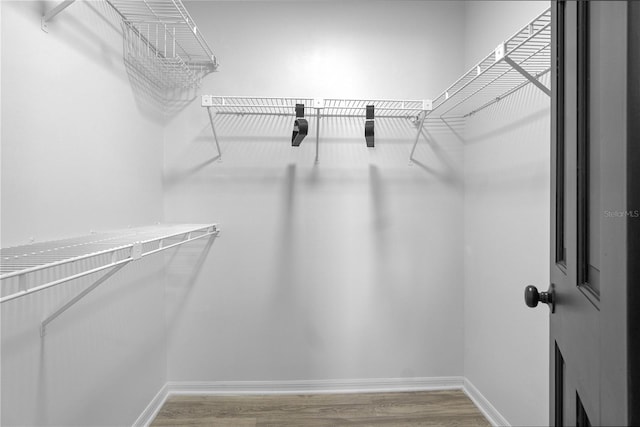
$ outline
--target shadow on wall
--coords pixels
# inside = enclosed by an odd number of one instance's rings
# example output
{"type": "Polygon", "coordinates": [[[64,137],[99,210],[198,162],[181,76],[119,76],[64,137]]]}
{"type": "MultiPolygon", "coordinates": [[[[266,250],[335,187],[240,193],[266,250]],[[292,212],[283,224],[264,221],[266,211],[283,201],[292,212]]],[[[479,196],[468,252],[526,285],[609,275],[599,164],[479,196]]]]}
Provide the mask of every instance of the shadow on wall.
{"type": "Polygon", "coordinates": [[[283,191],[282,210],[280,217],[280,234],[278,254],[279,264],[277,269],[274,282],[276,291],[273,295],[276,304],[280,301],[289,297],[293,292],[295,283],[294,272],[296,249],[294,246],[294,232],[292,228],[296,215],[295,194],[296,168],[296,164],[289,164],[286,169],[283,191]]]}
{"type": "MultiPolygon", "coordinates": [[[[534,112],[517,120],[507,122],[503,125],[499,127],[495,127],[486,132],[470,137],[465,140],[465,144],[470,144],[479,143],[484,141],[488,141],[512,132],[517,131],[530,124],[538,122],[539,120],[549,116],[549,111],[548,106],[544,108],[534,112]]],[[[496,119],[500,117],[500,113],[498,112],[490,115],[496,119]]]]}
{"type": "Polygon", "coordinates": [[[190,167],[180,169],[174,168],[163,173],[163,184],[164,188],[169,188],[181,183],[190,177],[196,174],[204,168],[221,159],[221,154],[216,154],[216,148],[214,144],[211,128],[208,122],[207,123],[190,142],[194,144],[198,144],[203,142],[207,145],[211,145],[211,151],[208,147],[198,151],[198,158],[204,158],[207,159],[190,167]]]}
{"type": "Polygon", "coordinates": [[[462,118],[447,119],[439,118],[425,121],[425,125],[419,132],[415,153],[413,150],[410,156],[411,163],[416,165],[426,172],[436,176],[444,182],[457,187],[463,187],[462,172],[460,168],[443,147],[443,143],[439,142],[446,135],[448,136],[453,135],[459,143],[465,143],[461,135],[465,125],[465,120],[462,118]],[[438,161],[431,165],[419,159],[425,158],[425,154],[429,154],[429,158],[434,158],[438,161]]]}
{"type": "MultiPolygon", "coordinates": [[[[199,130],[194,130],[192,134],[173,148],[174,152],[169,157],[163,175],[164,188],[169,189],[188,184],[200,185],[215,177],[225,177],[225,171],[213,172],[214,169],[256,167],[263,168],[286,167],[291,162],[300,165],[314,165],[316,146],[316,118],[310,115],[309,133],[300,147],[291,148],[291,139],[294,117],[282,115],[214,114],[213,118],[222,155],[218,154],[206,109],[202,108],[199,130]]],[[[438,118],[427,121],[411,162],[410,155],[418,131],[417,126],[409,117],[398,119],[381,119],[376,125],[376,148],[366,148],[364,133],[364,118],[338,117],[321,118],[320,131],[319,162],[309,179],[316,177],[319,169],[332,168],[366,168],[370,165],[404,168],[413,166],[414,171],[424,172],[436,181],[452,187],[462,186],[462,133],[465,123],[464,119],[453,119],[445,121],[438,118]]]]}
{"type": "MultiPolygon", "coordinates": [[[[151,360],[158,360],[165,348],[164,336],[158,333],[157,322],[150,321],[149,314],[139,309],[141,305],[160,298],[163,269],[158,259],[146,259],[128,266],[49,325],[46,335],[40,336],[39,329],[43,316],[52,313],[104,274],[98,273],[2,304],[2,347],[3,383],[17,385],[8,396],[3,396],[3,412],[8,424],[27,425],[84,424],[95,417],[97,408],[109,408],[103,403],[114,400],[114,390],[118,390],[139,373],[145,375],[151,360]],[[69,399],[74,400],[73,409],[67,406],[69,399]]],[[[164,307],[158,305],[152,310],[159,315],[164,307]]],[[[82,260],[89,266],[94,260],[82,260]]],[[[120,417],[114,412],[114,420],[120,417]]]]}
{"type": "MultiPolygon", "coordinates": [[[[483,122],[493,125],[483,126],[487,130],[480,133],[469,132],[464,140],[465,144],[470,144],[492,140],[516,131],[528,132],[527,126],[537,123],[542,119],[550,116],[550,98],[542,93],[539,89],[532,85],[528,84],[483,110],[483,122]],[[532,112],[531,106],[540,106],[532,112]],[[506,115],[515,119],[505,120],[506,115]]],[[[550,78],[548,74],[539,80],[548,88],[550,78]]],[[[476,115],[470,115],[470,120],[476,115]]]]}
{"type": "MultiPolygon", "coordinates": [[[[218,135],[222,139],[242,139],[276,137],[286,141],[291,135],[295,118],[287,115],[257,115],[238,113],[214,113],[214,119],[218,135]]],[[[320,124],[320,137],[323,142],[335,142],[344,143],[352,138],[356,144],[365,144],[364,133],[365,117],[322,117],[320,124]]],[[[375,131],[376,143],[383,142],[413,142],[416,134],[416,122],[413,116],[396,118],[378,118],[375,123],[375,131]]],[[[453,127],[461,128],[459,121],[453,120],[451,125],[447,127],[438,119],[426,121],[430,130],[435,134],[450,133],[453,127]]],[[[303,144],[315,138],[317,123],[315,112],[304,114],[309,123],[308,135],[303,144]]]]}
{"type": "Polygon", "coordinates": [[[149,72],[142,67],[139,62],[132,59],[127,54],[123,52],[123,59],[128,77],[139,111],[146,117],[154,121],[159,123],[170,117],[175,115],[181,111],[195,99],[197,95],[197,88],[186,90],[173,90],[169,91],[162,87],[158,80],[151,77],[149,72]]]}
{"type": "MultiPolygon", "coordinates": [[[[550,114],[549,97],[532,85],[527,85],[515,93],[486,109],[480,117],[469,116],[465,142],[469,159],[473,159],[473,163],[468,163],[466,169],[466,188],[476,195],[496,195],[509,193],[514,194],[548,191],[549,171],[548,151],[534,148],[541,143],[548,150],[550,114]],[[508,159],[520,159],[516,164],[508,159]]],[[[548,79],[542,83],[548,84],[548,79]]]]}
{"type": "Polygon", "coordinates": [[[171,303],[166,315],[166,322],[167,328],[170,332],[177,323],[177,319],[184,313],[184,307],[206,261],[210,251],[217,237],[213,235],[203,243],[195,242],[187,246],[181,246],[175,249],[175,252],[169,256],[166,265],[171,267],[165,270],[171,274],[167,282],[168,291],[171,296],[171,303]],[[197,253],[197,257],[195,262],[192,261],[197,253]]]}
{"type": "MultiPolygon", "coordinates": [[[[196,98],[196,88],[182,91],[178,90],[168,91],[161,88],[158,83],[147,70],[143,70],[126,56],[124,46],[124,32],[121,26],[122,18],[114,9],[105,2],[76,2],[49,22],[49,36],[54,37],[110,72],[124,83],[128,81],[140,113],[145,117],[157,123],[161,123],[181,111],[196,98]],[[126,72],[126,77],[122,70],[122,64],[126,72]]],[[[39,25],[41,17],[53,7],[49,2],[35,2],[31,10],[31,19],[39,25]]]]}
{"type": "MultiPolygon", "coordinates": [[[[103,2],[77,2],[48,22],[49,31],[46,36],[62,41],[65,45],[109,71],[116,77],[126,81],[120,71],[121,51],[115,48],[121,41],[121,34],[118,23],[120,18],[113,9],[103,2]]],[[[39,29],[42,16],[52,8],[51,2],[34,2],[36,7],[31,9],[32,16],[30,18],[39,29]]],[[[25,2],[18,2],[22,6],[25,2]]]]}
{"type": "MultiPolygon", "coordinates": [[[[156,288],[162,286],[165,269],[161,267],[147,274],[145,265],[127,265],[128,271],[121,272],[130,279],[122,281],[126,286],[126,294],[121,284],[113,283],[100,291],[105,298],[96,299],[88,298],[48,333],[40,339],[37,376],[38,388],[36,403],[35,425],[46,425],[63,416],[59,409],[61,396],[56,395],[61,381],[66,381],[59,375],[57,367],[64,363],[69,364],[76,360],[90,360],[98,354],[111,354],[111,365],[102,372],[92,372],[98,379],[93,382],[102,385],[83,391],[83,398],[88,404],[78,406],[74,412],[63,414],[70,424],[82,425],[83,421],[94,418],[96,409],[105,407],[104,402],[111,400],[113,391],[130,381],[132,372],[145,372],[151,359],[158,360],[166,349],[163,335],[151,336],[139,326],[120,320],[105,322],[105,319],[124,319],[126,311],[135,310],[139,304],[148,302],[145,297],[145,288],[156,288]],[[136,346],[126,345],[129,339],[145,344],[136,346]],[[113,350],[113,344],[124,346],[118,350],[113,350]],[[84,341],[83,346],[70,344],[84,341]]],[[[212,236],[204,242],[196,242],[176,248],[166,259],[164,266],[170,266],[172,274],[180,274],[181,280],[169,281],[169,289],[177,298],[172,299],[173,306],[166,319],[169,330],[182,312],[181,308],[187,300],[217,236],[212,236]]],[[[157,265],[159,260],[148,260],[144,263],[157,265]]],[[[89,363],[83,369],[93,369],[94,363],[89,363]]],[[[155,322],[141,321],[143,325],[155,324],[155,322]]],[[[32,338],[21,336],[20,341],[32,338]]],[[[62,293],[62,289],[54,289],[57,293],[62,293]]],[[[165,307],[159,306],[157,310],[162,311],[165,307]]],[[[155,293],[164,294],[161,289],[155,293]]]]}

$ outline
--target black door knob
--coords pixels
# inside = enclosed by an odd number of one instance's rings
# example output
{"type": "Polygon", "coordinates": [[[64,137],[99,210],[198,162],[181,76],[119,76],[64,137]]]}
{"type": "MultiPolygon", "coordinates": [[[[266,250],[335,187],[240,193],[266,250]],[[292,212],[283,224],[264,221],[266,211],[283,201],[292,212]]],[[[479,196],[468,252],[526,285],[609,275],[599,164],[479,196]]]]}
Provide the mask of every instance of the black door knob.
{"type": "Polygon", "coordinates": [[[552,313],[555,311],[555,307],[554,288],[553,283],[547,292],[539,292],[535,286],[527,286],[525,289],[525,302],[527,306],[532,307],[536,307],[540,301],[548,305],[552,313]]]}

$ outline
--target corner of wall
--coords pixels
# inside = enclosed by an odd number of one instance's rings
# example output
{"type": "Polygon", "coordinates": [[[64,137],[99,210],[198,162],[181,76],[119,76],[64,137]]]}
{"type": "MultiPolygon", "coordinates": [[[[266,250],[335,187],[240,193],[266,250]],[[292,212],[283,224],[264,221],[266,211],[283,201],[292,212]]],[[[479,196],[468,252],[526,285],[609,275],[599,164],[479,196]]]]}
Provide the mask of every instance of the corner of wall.
{"type": "Polygon", "coordinates": [[[463,389],[465,393],[472,401],[481,412],[485,416],[492,426],[512,426],[507,420],[479,390],[474,386],[472,382],[465,377],[464,382],[463,389]]]}
{"type": "MultiPolygon", "coordinates": [[[[537,340],[542,340],[545,325],[536,314],[525,311],[518,283],[508,283],[507,276],[520,280],[543,280],[548,269],[546,256],[535,256],[530,266],[518,261],[517,251],[499,262],[493,261],[505,255],[504,247],[518,248],[521,239],[532,239],[532,250],[525,254],[541,253],[549,246],[544,237],[548,234],[545,190],[545,155],[536,143],[544,140],[549,124],[545,120],[544,101],[536,89],[526,89],[466,120],[463,159],[465,173],[463,246],[464,294],[464,372],[468,394],[481,406],[489,407],[488,413],[498,424],[507,423],[506,416],[513,422],[526,424],[545,422],[544,408],[548,403],[546,377],[530,380],[512,375],[518,370],[511,361],[501,366],[495,356],[504,339],[514,336],[513,328],[505,323],[513,321],[533,326],[537,340]],[[493,301],[484,295],[503,295],[501,304],[507,305],[498,317],[488,306],[493,301]],[[537,235],[523,231],[520,223],[528,223],[537,235]],[[500,125],[500,121],[517,122],[519,126],[508,128],[500,125]],[[516,202],[512,197],[519,197],[525,209],[514,209],[516,202]],[[517,144],[506,143],[519,135],[522,140],[517,144]],[[529,390],[522,390],[524,381],[529,390]],[[511,165],[516,160],[518,167],[511,165]]],[[[465,3],[465,62],[468,69],[497,45],[548,7],[548,2],[531,2],[478,1],[465,3]]],[[[507,339],[505,348],[500,347],[501,360],[514,360],[522,357],[541,366],[542,358],[539,352],[524,353],[507,339]]]]}
{"type": "Polygon", "coordinates": [[[169,384],[166,380],[164,384],[158,392],[149,403],[132,425],[132,427],[145,427],[150,425],[153,421],[161,409],[165,402],[169,396],[169,384]]]}

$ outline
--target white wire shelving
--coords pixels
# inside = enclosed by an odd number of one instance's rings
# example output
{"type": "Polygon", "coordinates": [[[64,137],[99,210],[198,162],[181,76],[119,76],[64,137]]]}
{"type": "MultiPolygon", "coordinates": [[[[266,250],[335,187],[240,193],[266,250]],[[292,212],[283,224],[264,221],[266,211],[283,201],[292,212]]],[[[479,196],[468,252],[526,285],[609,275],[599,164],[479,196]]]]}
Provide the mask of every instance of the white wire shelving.
{"type": "MultiPolygon", "coordinates": [[[[124,59],[127,66],[146,77],[158,90],[166,91],[198,88],[204,76],[218,69],[218,60],[181,0],[104,0],[122,17],[124,59]]],[[[42,17],[42,28],[47,32],[47,22],[72,4],[76,0],[65,0],[42,17]]]]}
{"type": "Polygon", "coordinates": [[[214,109],[217,115],[262,115],[295,116],[295,104],[303,104],[308,111],[322,110],[321,117],[365,117],[366,107],[372,104],[375,108],[375,118],[414,118],[423,111],[424,100],[387,100],[365,99],[345,99],[329,98],[325,99],[282,97],[248,97],[203,95],[202,106],[214,109]]]}
{"type": "Polygon", "coordinates": [[[552,91],[539,79],[551,71],[551,8],[548,8],[504,42],[499,44],[494,51],[486,56],[433,100],[433,108],[422,115],[409,158],[413,161],[416,148],[421,136],[426,137],[423,132],[426,118],[431,116],[442,119],[457,117],[466,118],[507,97],[530,83],[534,85],[550,97],[552,91]]]}
{"type": "Polygon", "coordinates": [[[466,117],[507,96],[527,83],[532,83],[550,96],[550,90],[538,79],[550,71],[551,49],[551,9],[549,8],[535,18],[484,58],[433,100],[433,109],[429,114],[437,114],[441,117],[466,117]]]}
{"type": "Polygon", "coordinates": [[[200,239],[216,237],[219,232],[217,224],[172,224],[168,225],[158,225],[98,233],[68,239],[37,243],[0,249],[0,304],[28,295],[86,276],[108,270],[104,275],[44,321],[42,331],[46,325],[126,265],[131,262],[153,254],[200,239]]]}
{"type": "Polygon", "coordinates": [[[316,161],[318,161],[318,147],[320,136],[320,119],[336,117],[366,118],[367,106],[374,106],[375,114],[375,119],[403,119],[417,122],[421,114],[431,108],[431,100],[392,100],[370,99],[350,99],[328,98],[324,99],[303,97],[255,97],[202,95],[202,106],[207,108],[211,126],[219,157],[222,155],[214,119],[214,115],[225,115],[284,116],[296,117],[296,104],[302,104],[305,108],[305,117],[316,117],[316,161]]]}
{"type": "Polygon", "coordinates": [[[550,89],[541,82],[541,77],[549,73],[551,60],[551,9],[549,8],[536,17],[515,34],[504,42],[463,75],[433,100],[386,100],[364,99],[323,99],[284,97],[249,97],[202,95],[202,106],[207,108],[219,159],[222,155],[213,115],[259,115],[296,116],[295,110],[296,104],[301,104],[316,117],[316,161],[318,161],[318,147],[320,135],[320,118],[345,117],[365,118],[367,106],[373,105],[375,109],[375,118],[408,119],[417,126],[416,137],[409,157],[411,162],[421,136],[425,137],[424,128],[427,117],[434,118],[467,117],[508,96],[531,82],[550,97],[550,89]]]}

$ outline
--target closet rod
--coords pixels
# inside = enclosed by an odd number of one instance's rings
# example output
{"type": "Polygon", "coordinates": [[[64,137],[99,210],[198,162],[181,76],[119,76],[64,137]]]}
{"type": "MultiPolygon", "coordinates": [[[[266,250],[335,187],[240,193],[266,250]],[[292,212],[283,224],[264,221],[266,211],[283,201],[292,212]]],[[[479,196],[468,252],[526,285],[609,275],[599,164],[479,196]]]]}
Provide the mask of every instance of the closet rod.
{"type": "MultiPolygon", "coordinates": [[[[525,81],[520,84],[507,92],[501,96],[497,97],[483,105],[471,111],[463,116],[461,117],[466,118],[506,98],[529,84],[529,81],[525,81]]],[[[550,67],[538,74],[534,77],[539,78],[545,75],[551,71],[550,67]]]]}

